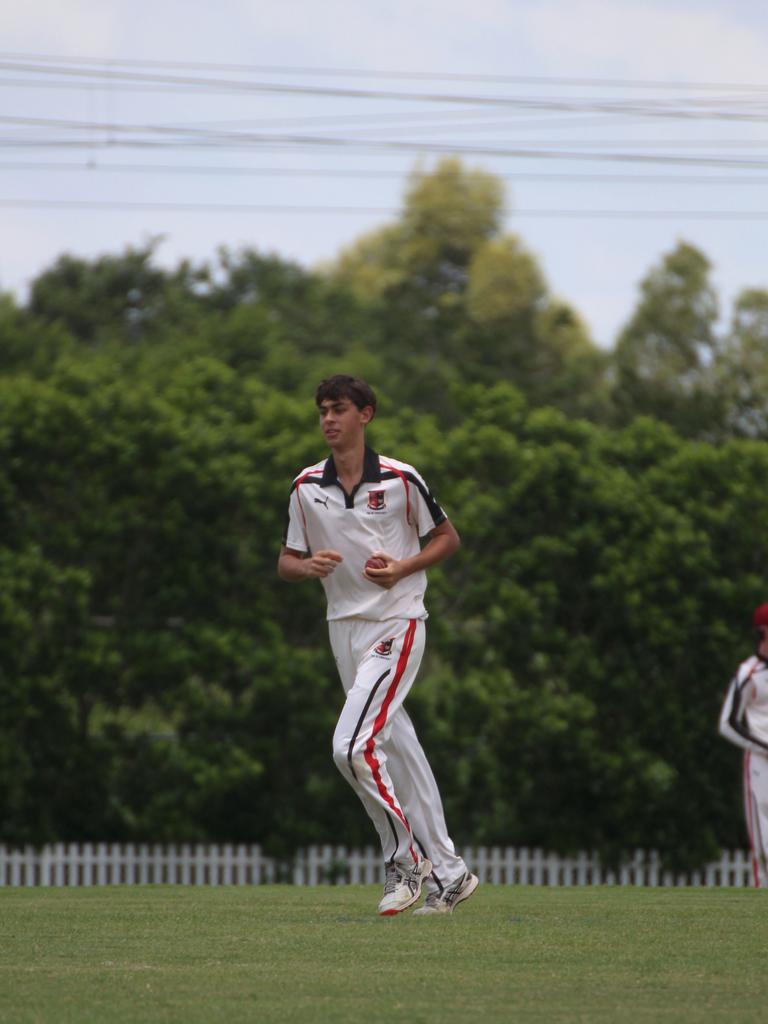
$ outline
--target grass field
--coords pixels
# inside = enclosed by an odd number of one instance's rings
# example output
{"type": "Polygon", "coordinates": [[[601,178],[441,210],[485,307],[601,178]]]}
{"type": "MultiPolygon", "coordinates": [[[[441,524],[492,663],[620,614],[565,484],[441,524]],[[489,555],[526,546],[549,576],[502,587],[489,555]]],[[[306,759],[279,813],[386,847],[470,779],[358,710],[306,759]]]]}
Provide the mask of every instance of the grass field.
{"type": "Polygon", "coordinates": [[[0,1021],[15,1024],[121,1024],[127,1022],[306,1024],[481,1022],[730,1022],[764,1022],[768,1013],[768,891],[711,889],[558,888],[484,887],[449,918],[376,917],[378,887],[317,887],[195,888],[150,886],[79,889],[12,889],[0,891],[0,1021]]]}

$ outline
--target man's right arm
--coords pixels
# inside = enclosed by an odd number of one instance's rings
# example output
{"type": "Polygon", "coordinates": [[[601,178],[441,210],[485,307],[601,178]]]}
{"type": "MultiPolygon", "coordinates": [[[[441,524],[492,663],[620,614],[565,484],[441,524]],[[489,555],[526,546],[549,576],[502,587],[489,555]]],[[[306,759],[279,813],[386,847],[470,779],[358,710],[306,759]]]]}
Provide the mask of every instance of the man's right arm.
{"type": "Polygon", "coordinates": [[[280,578],[288,582],[298,582],[310,578],[323,578],[329,576],[343,559],[338,552],[331,550],[323,550],[309,554],[283,546],[278,560],[277,571],[280,578]]]}

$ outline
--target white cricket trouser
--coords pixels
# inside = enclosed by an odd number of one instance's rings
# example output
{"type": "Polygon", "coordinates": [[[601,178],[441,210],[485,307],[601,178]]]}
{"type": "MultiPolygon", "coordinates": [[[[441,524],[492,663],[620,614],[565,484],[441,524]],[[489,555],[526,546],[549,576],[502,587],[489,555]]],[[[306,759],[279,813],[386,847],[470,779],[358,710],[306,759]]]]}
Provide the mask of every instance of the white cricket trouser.
{"type": "Polygon", "coordinates": [[[768,757],[761,754],[747,751],[744,757],[744,796],[746,820],[751,850],[754,885],[758,887],[768,887],[768,757]]]}
{"type": "Polygon", "coordinates": [[[433,873],[425,884],[428,890],[440,889],[465,871],[467,866],[457,854],[447,832],[442,803],[435,779],[403,703],[417,675],[425,645],[425,623],[421,619],[378,621],[352,619],[329,621],[330,642],[347,697],[333,736],[333,755],[337,766],[359,796],[378,833],[385,859],[408,863],[416,860],[418,850],[433,863],[433,873]]]}

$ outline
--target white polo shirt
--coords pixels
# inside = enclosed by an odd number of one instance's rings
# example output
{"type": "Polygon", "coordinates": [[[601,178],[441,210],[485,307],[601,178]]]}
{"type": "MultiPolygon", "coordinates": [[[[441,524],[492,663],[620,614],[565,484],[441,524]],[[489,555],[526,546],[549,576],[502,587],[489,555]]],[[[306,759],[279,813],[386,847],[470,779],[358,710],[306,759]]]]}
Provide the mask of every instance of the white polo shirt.
{"type": "Polygon", "coordinates": [[[378,454],[366,446],[362,479],[350,496],[346,494],[339,482],[333,457],[304,469],[294,480],[289,503],[288,522],[283,542],[288,549],[306,554],[331,548],[343,556],[343,560],[329,576],[321,579],[328,602],[327,619],[359,618],[380,621],[396,618],[425,618],[424,594],[427,586],[426,571],[415,572],[387,591],[366,579],[363,573],[366,560],[378,549],[398,560],[416,555],[420,550],[419,538],[428,534],[447,518],[418,472],[410,465],[378,454]]]}

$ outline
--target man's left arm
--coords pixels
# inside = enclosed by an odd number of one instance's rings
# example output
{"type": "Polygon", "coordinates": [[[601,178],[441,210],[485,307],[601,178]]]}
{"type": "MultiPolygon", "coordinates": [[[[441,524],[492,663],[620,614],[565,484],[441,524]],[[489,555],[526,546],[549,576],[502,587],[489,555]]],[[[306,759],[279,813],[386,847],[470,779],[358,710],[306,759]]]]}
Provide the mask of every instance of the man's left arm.
{"type": "Polygon", "coordinates": [[[373,555],[386,561],[386,567],[381,569],[367,569],[364,574],[373,582],[385,589],[390,589],[398,582],[416,572],[428,569],[454,554],[460,546],[461,542],[458,532],[447,519],[430,531],[428,541],[418,554],[401,560],[396,560],[385,552],[378,551],[373,555]]]}

